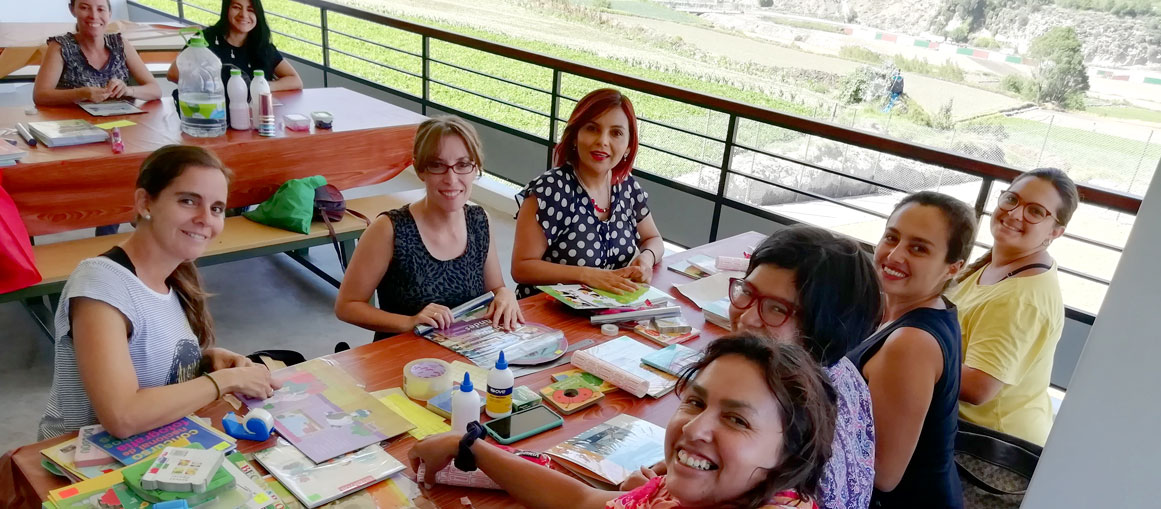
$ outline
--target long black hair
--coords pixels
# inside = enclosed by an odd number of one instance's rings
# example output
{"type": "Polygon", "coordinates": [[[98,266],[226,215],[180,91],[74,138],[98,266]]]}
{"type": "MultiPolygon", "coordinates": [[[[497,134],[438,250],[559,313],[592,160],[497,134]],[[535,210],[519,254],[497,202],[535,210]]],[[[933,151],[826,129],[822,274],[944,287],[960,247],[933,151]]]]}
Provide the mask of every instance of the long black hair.
{"type": "Polygon", "coordinates": [[[794,272],[800,311],[798,318],[804,347],[824,367],[832,366],[877,328],[882,312],[882,302],[879,283],[869,254],[863,251],[856,242],[817,227],[799,225],[777,231],[760,244],[750,258],[747,275],[760,266],[768,264],[794,272]]]}
{"type": "MultiPolygon", "coordinates": [[[[255,13],[256,22],[255,27],[247,35],[243,49],[252,62],[271,41],[271,32],[265,16],[264,8],[260,0],[250,0],[255,13]]],[[[229,17],[229,10],[232,0],[222,0],[219,20],[213,25],[207,28],[203,33],[208,41],[213,35],[219,37],[224,41],[230,30],[229,17]]],[[[274,77],[270,76],[268,80],[274,77]]]]}

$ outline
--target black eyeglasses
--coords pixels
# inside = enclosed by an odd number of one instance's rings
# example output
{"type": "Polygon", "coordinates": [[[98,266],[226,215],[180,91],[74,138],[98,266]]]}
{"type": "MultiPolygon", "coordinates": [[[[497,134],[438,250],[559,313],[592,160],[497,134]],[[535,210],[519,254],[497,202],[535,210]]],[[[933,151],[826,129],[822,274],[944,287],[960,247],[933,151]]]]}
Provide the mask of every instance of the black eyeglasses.
{"type": "Polygon", "coordinates": [[[757,303],[759,316],[762,322],[769,327],[779,327],[785,324],[789,318],[798,312],[797,306],[783,299],[772,296],[765,296],[758,294],[751,284],[740,278],[730,278],[729,285],[729,298],[732,305],[743,310],[748,309],[757,303]]]}
{"type": "Polygon", "coordinates": [[[1054,215],[1046,207],[1038,203],[1024,201],[1021,196],[1014,192],[1009,191],[1005,191],[1000,194],[998,202],[998,207],[1005,211],[1012,211],[1022,204],[1024,205],[1023,214],[1023,219],[1026,223],[1033,224],[1037,224],[1054,215]]]}
{"type": "Polygon", "coordinates": [[[477,167],[476,163],[469,161],[462,161],[451,164],[446,164],[435,161],[429,163],[425,169],[427,173],[438,175],[444,174],[450,170],[457,174],[469,174],[475,172],[477,167]]]}

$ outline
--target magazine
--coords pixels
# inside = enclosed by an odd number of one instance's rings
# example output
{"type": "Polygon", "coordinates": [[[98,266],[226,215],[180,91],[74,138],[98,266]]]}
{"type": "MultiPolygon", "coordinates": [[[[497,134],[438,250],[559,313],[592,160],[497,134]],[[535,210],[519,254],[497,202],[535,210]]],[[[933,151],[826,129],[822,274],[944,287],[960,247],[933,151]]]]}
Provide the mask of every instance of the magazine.
{"type": "Polygon", "coordinates": [[[314,508],[379,482],[405,469],[404,465],[387,452],[377,443],[321,463],[314,463],[288,441],[279,438],[276,446],[255,453],[254,457],[291,493],[306,507],[314,508]]]}
{"type": "Polygon", "coordinates": [[[597,310],[615,308],[630,308],[634,309],[649,305],[661,305],[671,301],[672,297],[664,292],[650,286],[642,286],[646,289],[633,294],[636,298],[628,299],[583,285],[575,285],[557,284],[559,285],[537,286],[536,288],[574,309],[583,310],[597,310]]]}
{"type": "Polygon", "coordinates": [[[104,430],[92,436],[89,440],[124,465],[134,464],[164,448],[172,442],[185,438],[191,443],[196,443],[205,449],[227,453],[235,449],[235,440],[203,425],[189,416],[169,424],[125,439],[119,439],[104,430]]]}
{"type": "Polygon", "coordinates": [[[664,458],[664,446],[665,428],[629,415],[621,414],[545,451],[563,466],[600,488],[613,489],[641,467],[652,465],[664,458]]]}

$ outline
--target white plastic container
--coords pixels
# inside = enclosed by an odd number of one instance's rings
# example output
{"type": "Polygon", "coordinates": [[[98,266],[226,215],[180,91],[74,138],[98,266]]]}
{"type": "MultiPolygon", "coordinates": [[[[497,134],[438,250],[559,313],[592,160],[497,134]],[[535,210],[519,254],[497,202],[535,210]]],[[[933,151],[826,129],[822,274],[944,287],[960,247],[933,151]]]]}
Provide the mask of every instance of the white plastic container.
{"type": "Polygon", "coordinates": [[[207,43],[200,34],[189,41],[189,46],[180,53],[177,59],[177,64],[179,71],[178,98],[182,132],[195,137],[214,137],[223,135],[227,127],[225,88],[221,80],[221,61],[208,47],[207,43]]]}
{"type": "Polygon", "coordinates": [[[229,99],[229,114],[230,128],[237,130],[250,130],[251,113],[247,98],[248,90],[245,81],[242,77],[241,70],[235,68],[230,70],[230,78],[227,84],[227,92],[229,99]]]}
{"type": "Polygon", "coordinates": [[[514,384],[514,377],[512,372],[508,367],[503,351],[501,351],[494,367],[489,372],[487,383],[487,395],[485,409],[488,416],[492,418],[499,418],[509,416],[512,410],[512,395],[514,384]]]}
{"type": "Polygon", "coordinates": [[[251,126],[256,130],[260,123],[260,103],[262,94],[267,94],[271,93],[269,85],[264,76],[264,71],[260,70],[255,70],[250,85],[251,126]]]}
{"type": "Polygon", "coordinates": [[[480,395],[475,390],[470,379],[470,375],[465,372],[463,381],[460,385],[458,390],[454,391],[452,397],[452,414],[451,421],[452,431],[458,433],[466,433],[467,425],[471,422],[479,420],[480,414],[480,395]]]}

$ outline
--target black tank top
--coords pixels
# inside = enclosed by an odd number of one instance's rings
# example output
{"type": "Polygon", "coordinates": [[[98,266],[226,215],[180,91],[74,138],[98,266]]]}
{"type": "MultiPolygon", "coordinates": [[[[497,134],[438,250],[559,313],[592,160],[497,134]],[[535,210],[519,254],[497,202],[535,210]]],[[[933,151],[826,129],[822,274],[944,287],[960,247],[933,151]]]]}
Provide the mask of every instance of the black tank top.
{"type": "MultiPolygon", "coordinates": [[[[489,249],[490,238],[488,218],[481,206],[465,205],[465,217],[468,237],[465,252],[460,256],[451,260],[439,260],[432,256],[424,244],[408,205],[383,213],[391,219],[394,229],[394,249],[389,266],[377,288],[377,294],[380,310],[403,315],[414,315],[430,303],[454,307],[485,293],[484,268],[489,249]]],[[[376,332],[374,339],[380,340],[393,334],[376,332]]]]}
{"type": "Polygon", "coordinates": [[[954,304],[944,298],[947,309],[918,308],[908,312],[892,323],[874,334],[849,353],[848,357],[861,371],[866,362],[877,353],[887,338],[895,331],[904,327],[913,327],[929,333],[935,338],[943,353],[943,368],[941,376],[935,385],[930,406],[925,417],[915,450],[900,482],[892,492],[873,491],[871,508],[891,508],[960,509],[964,507],[961,487],[954,461],[954,442],[958,427],[958,401],[961,367],[961,333],[954,304]]]}

